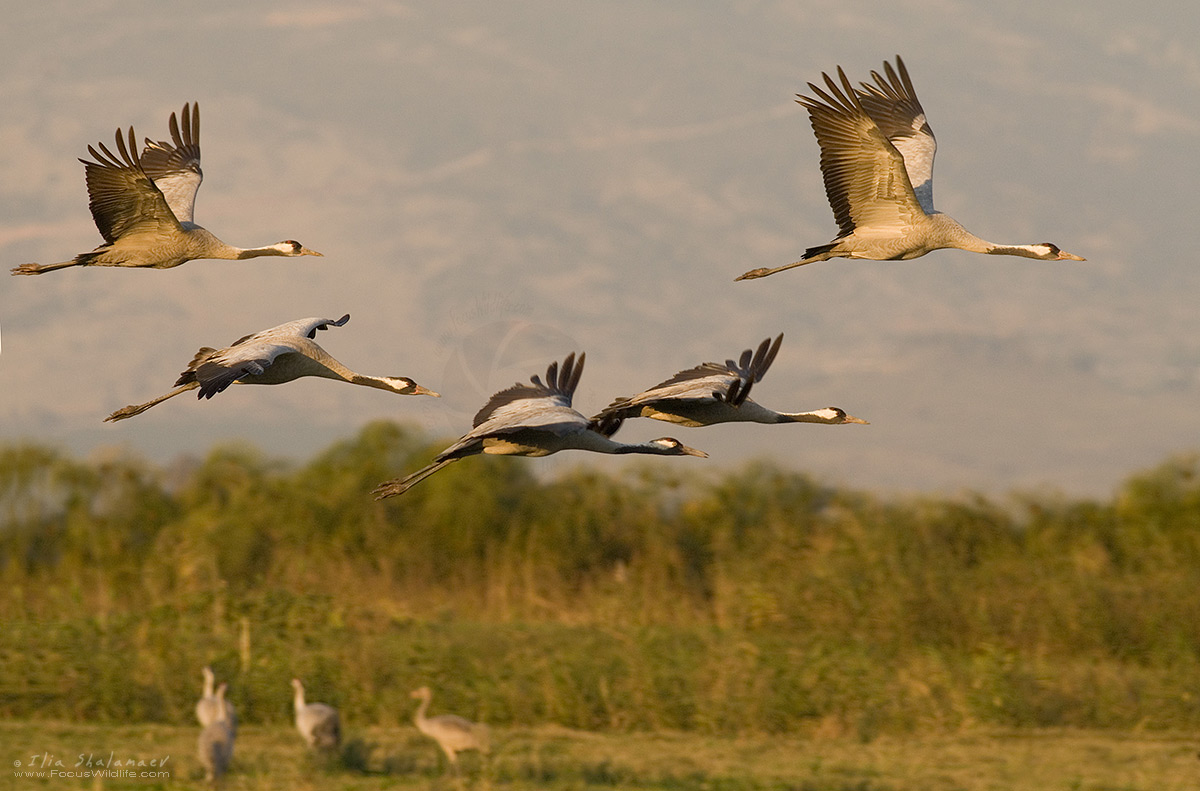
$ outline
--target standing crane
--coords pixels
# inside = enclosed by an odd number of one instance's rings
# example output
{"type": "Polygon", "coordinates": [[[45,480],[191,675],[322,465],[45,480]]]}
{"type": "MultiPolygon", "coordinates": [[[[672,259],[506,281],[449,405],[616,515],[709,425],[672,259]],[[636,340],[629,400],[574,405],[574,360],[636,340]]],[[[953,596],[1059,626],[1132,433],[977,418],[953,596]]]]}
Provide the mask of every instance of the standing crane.
{"type": "Polygon", "coordinates": [[[1011,255],[1044,260],[1085,260],[1050,243],[1007,245],[988,242],[972,234],[952,218],[933,209],[932,176],[936,142],[902,59],[896,56],[896,68],[884,62],[884,76],[872,70],[874,84],[862,83],[861,91],[854,87],[839,66],[840,87],[828,74],[822,73],[828,92],[811,83],[807,83],[818,98],[800,95],[797,101],[806,108],[821,151],[820,163],[827,197],[841,232],[831,243],[807,249],[801,260],[775,268],[760,268],[744,273],[735,280],[760,278],[809,263],[840,257],[877,260],[910,260],[937,249],[952,248],[993,255],[1011,255]]]}
{"type": "Polygon", "coordinates": [[[315,376],[377,388],[404,395],[440,395],[405,377],[381,377],[359,374],[351,370],[330,355],[313,340],[317,331],[343,325],[351,318],[347,314],[339,319],[310,318],[293,321],[244,337],[224,349],[202,347],[176,381],[174,389],[145,403],[123,407],[105,418],[105,422],[122,420],[138,415],[159,403],[187,391],[198,389],[197,398],[211,398],[232,384],[281,384],[306,376],[315,376]]]}
{"type": "Polygon", "coordinates": [[[428,686],[423,686],[411,692],[411,697],[421,701],[414,717],[414,723],[419,731],[435,741],[445,754],[451,767],[458,770],[457,753],[469,750],[476,750],[485,756],[490,750],[490,734],[486,724],[476,723],[454,714],[445,714],[428,717],[426,713],[432,697],[432,692],[428,686]]]}
{"type": "Polygon", "coordinates": [[[472,430],[436,456],[431,464],[407,476],[382,483],[372,492],[379,500],[400,494],[454,461],[480,453],[489,454],[539,457],[570,449],[575,449],[611,454],[637,454],[708,457],[706,453],[686,446],[674,438],[666,437],[639,444],[622,444],[589,427],[588,419],[570,406],[583,369],[586,355],[580,354],[577,364],[573,352],[564,359],[560,370],[557,360],[547,368],[545,384],[534,374],[529,385],[518,383],[494,394],[474,418],[472,430]]]}
{"type": "Polygon", "coordinates": [[[336,709],[324,703],[306,703],[303,685],[299,679],[293,679],[295,723],[297,729],[310,748],[322,751],[333,751],[339,747],[341,740],[340,718],[336,709]]]}
{"type": "Polygon", "coordinates": [[[174,112],[168,121],[173,142],[145,140],[146,146],[139,156],[133,127],[129,128],[127,146],[120,129],[115,133],[116,155],[102,143],[87,148],[95,161],[79,159],[84,165],[91,214],[105,242],[91,252],[79,254],[69,261],[45,265],[30,262],[11,269],[13,275],[33,275],[75,266],[105,266],[167,269],[195,259],[245,259],[263,256],[283,256],[322,255],[291,239],[262,247],[238,248],[227,244],[193,221],[195,198],[203,177],[200,160],[198,104],[185,104],[182,110],[182,128],[174,112]]]}
{"type": "Polygon", "coordinates": [[[218,689],[215,699],[217,703],[215,719],[203,726],[198,738],[198,757],[205,771],[206,780],[215,785],[219,783],[228,769],[232,759],[236,734],[236,728],[231,719],[224,697],[226,686],[223,682],[218,689]]]}
{"type": "Polygon", "coordinates": [[[781,334],[772,341],[767,337],[755,351],[746,348],[738,361],[726,360],[725,364],[710,362],[679,372],[669,379],[632,397],[617,399],[588,421],[591,428],[606,436],[613,436],[627,418],[646,417],[690,427],[697,427],[729,422],[781,423],[866,424],[865,420],[849,415],[839,407],[828,407],[808,412],[782,413],[760,406],[749,395],[752,385],[760,381],[774,360],[782,341],[781,334]]]}

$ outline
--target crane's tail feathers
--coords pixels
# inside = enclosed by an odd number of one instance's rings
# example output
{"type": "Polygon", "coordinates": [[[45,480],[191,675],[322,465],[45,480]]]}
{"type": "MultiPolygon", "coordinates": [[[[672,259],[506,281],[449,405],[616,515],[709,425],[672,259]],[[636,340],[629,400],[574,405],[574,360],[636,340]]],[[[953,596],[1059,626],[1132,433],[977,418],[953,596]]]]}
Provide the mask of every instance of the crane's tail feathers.
{"type": "Polygon", "coordinates": [[[165,394],[142,404],[127,406],[115,411],[103,420],[105,422],[114,422],[132,417],[142,413],[161,402],[199,386],[195,381],[187,384],[177,387],[165,394]]]}
{"type": "Polygon", "coordinates": [[[402,494],[423,480],[457,459],[453,458],[447,458],[433,463],[405,477],[384,482],[371,492],[377,501],[402,494]]]}

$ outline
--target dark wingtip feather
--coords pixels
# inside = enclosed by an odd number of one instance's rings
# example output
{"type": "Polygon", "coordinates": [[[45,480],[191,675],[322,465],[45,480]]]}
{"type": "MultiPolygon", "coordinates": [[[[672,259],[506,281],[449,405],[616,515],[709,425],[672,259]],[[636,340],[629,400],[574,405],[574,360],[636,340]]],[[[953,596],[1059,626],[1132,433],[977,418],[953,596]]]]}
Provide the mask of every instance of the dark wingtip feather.
{"type": "Polygon", "coordinates": [[[580,380],[586,357],[585,353],[580,353],[577,360],[575,352],[571,352],[564,360],[557,381],[550,383],[551,388],[565,395],[569,400],[572,396],[580,380]]]}
{"type": "Polygon", "coordinates": [[[731,384],[728,390],[723,396],[718,393],[713,394],[719,397],[723,397],[726,402],[735,406],[739,405],[744,401],[749,389],[743,390],[742,385],[742,380],[736,378],[731,384]]]}
{"type": "Polygon", "coordinates": [[[758,375],[758,379],[761,379],[765,372],[769,369],[778,353],[783,339],[783,333],[780,333],[774,340],[765,356],[760,362],[757,367],[758,375]]]}
{"type": "Polygon", "coordinates": [[[761,381],[766,372],[773,362],[781,344],[783,335],[781,332],[775,339],[767,338],[763,340],[755,351],[754,358],[749,367],[749,371],[754,382],[761,381]]]}
{"type": "Polygon", "coordinates": [[[742,369],[748,369],[753,358],[753,352],[749,348],[743,351],[739,360],[739,367],[742,369]]]}

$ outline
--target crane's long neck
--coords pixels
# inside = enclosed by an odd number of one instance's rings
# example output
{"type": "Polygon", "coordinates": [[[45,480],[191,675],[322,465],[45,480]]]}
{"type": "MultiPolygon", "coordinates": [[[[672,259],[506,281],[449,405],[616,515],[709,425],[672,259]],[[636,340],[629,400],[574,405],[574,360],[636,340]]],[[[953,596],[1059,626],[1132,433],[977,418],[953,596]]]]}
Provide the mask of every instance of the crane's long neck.
{"type": "Polygon", "coordinates": [[[349,376],[345,377],[347,381],[354,384],[377,388],[391,391],[395,391],[395,386],[385,378],[359,374],[343,368],[349,376]]]}
{"type": "Polygon", "coordinates": [[[650,443],[634,443],[628,444],[617,441],[597,432],[589,430],[581,435],[579,444],[571,446],[581,449],[600,453],[621,455],[626,454],[639,454],[662,455],[664,449],[650,443]]]}
{"type": "Polygon", "coordinates": [[[988,243],[988,249],[981,251],[992,255],[1009,255],[1037,259],[1043,259],[1047,258],[1046,250],[1044,246],[1040,245],[1001,245],[988,243]]]}
{"type": "Polygon", "coordinates": [[[427,720],[426,716],[428,707],[431,699],[429,696],[423,696],[414,717],[414,722],[419,729],[423,728],[427,720]]]}
{"type": "Polygon", "coordinates": [[[383,389],[387,387],[381,378],[361,375],[347,367],[315,343],[307,343],[298,348],[299,355],[293,357],[287,364],[293,367],[291,373],[303,376],[314,376],[370,386],[383,389]]]}
{"type": "MultiPolygon", "coordinates": [[[[214,675],[206,668],[203,675],[204,679],[203,685],[202,696],[207,698],[213,696],[214,688],[214,675]]],[[[170,396],[163,396],[164,399],[170,396]]]]}
{"type": "Polygon", "coordinates": [[[775,419],[770,422],[781,423],[807,423],[830,424],[841,422],[841,415],[829,408],[824,408],[807,412],[785,413],[775,413],[775,419]]]}
{"type": "Polygon", "coordinates": [[[626,444],[609,440],[612,444],[611,449],[599,451],[608,453],[621,455],[628,454],[663,455],[679,455],[678,451],[674,448],[663,446],[652,443],[654,442],[626,444]]]}
{"type": "Polygon", "coordinates": [[[400,389],[397,380],[386,377],[382,377],[360,374],[348,368],[333,358],[327,356],[319,361],[321,368],[315,375],[345,381],[353,384],[366,386],[391,392],[405,392],[400,389]]]}
{"type": "Polygon", "coordinates": [[[184,226],[184,238],[191,255],[202,258],[225,260],[237,260],[265,256],[287,256],[292,248],[278,244],[252,248],[242,248],[227,244],[202,226],[187,222],[184,226]]]}
{"type": "Polygon", "coordinates": [[[930,216],[931,220],[941,227],[941,241],[946,242],[945,246],[972,252],[993,255],[1008,255],[1039,259],[1049,258],[1046,245],[1006,245],[994,243],[981,238],[968,231],[958,222],[944,214],[930,216]]]}
{"type": "Polygon", "coordinates": [[[297,714],[299,714],[305,707],[305,696],[303,687],[299,684],[295,684],[294,703],[294,707],[297,714]]]}
{"type": "Polygon", "coordinates": [[[240,248],[229,246],[226,252],[230,253],[229,258],[240,260],[258,257],[269,256],[289,256],[294,254],[291,248],[276,244],[253,248],[240,248]]]}

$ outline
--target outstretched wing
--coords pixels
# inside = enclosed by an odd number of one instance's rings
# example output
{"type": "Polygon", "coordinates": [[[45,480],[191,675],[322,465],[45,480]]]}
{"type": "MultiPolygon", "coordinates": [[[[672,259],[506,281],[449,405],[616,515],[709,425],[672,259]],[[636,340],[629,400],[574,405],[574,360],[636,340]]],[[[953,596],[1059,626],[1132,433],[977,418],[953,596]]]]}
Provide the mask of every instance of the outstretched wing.
{"type": "Polygon", "coordinates": [[[169,124],[173,144],[163,141],[155,142],[146,137],[141,159],[143,168],[162,192],[171,210],[180,223],[194,223],[194,207],[196,195],[203,177],[200,165],[199,124],[200,124],[198,103],[182,106],[182,128],[174,112],[170,115],[169,124]]]}
{"type": "Polygon", "coordinates": [[[112,244],[119,238],[131,233],[144,232],[176,233],[182,229],[162,193],[142,167],[136,148],[133,128],[129,127],[127,147],[119,128],[115,135],[117,154],[112,153],[103,143],[98,143],[99,149],[89,144],[88,149],[95,161],[79,160],[85,167],[85,176],[89,197],[89,207],[97,227],[106,242],[112,244]]]}
{"type": "Polygon", "coordinates": [[[545,383],[536,375],[532,376],[530,385],[518,383],[494,394],[474,417],[473,428],[478,428],[486,422],[496,423],[524,419],[542,420],[537,416],[556,413],[565,408],[571,411],[572,399],[583,369],[586,355],[582,352],[576,362],[575,354],[571,353],[563,361],[561,370],[557,361],[551,363],[547,370],[545,383]]]}
{"type": "Polygon", "coordinates": [[[777,355],[783,337],[782,333],[773,340],[766,338],[755,350],[745,349],[738,361],[728,360],[724,363],[708,362],[677,373],[669,379],[632,397],[616,399],[607,407],[589,420],[589,428],[611,437],[628,418],[638,416],[643,406],[684,401],[723,401],[735,407],[744,403],[753,384],[761,380],[777,355]]]}
{"type": "Polygon", "coordinates": [[[842,236],[850,234],[857,228],[901,229],[915,222],[925,214],[912,189],[902,156],[864,107],[857,92],[839,66],[840,87],[828,74],[823,74],[827,90],[808,84],[818,98],[799,96],[797,101],[808,109],[812,126],[821,150],[820,164],[827,196],[842,236]]]}
{"type": "Polygon", "coordinates": [[[752,385],[760,381],[775,359],[782,341],[782,332],[772,342],[770,338],[764,339],[752,354],[751,349],[744,350],[738,363],[726,360],[726,370],[737,375],[721,399],[734,406],[740,406],[747,399],[752,385]]]}
{"type": "Polygon", "coordinates": [[[317,331],[327,329],[331,326],[339,327],[344,325],[350,320],[350,314],[346,314],[338,320],[315,317],[291,321],[238,339],[229,346],[231,347],[250,342],[265,339],[291,337],[303,337],[314,340],[317,331]]]}
{"type": "Polygon", "coordinates": [[[927,214],[934,213],[932,193],[932,177],[936,146],[936,140],[919,101],[903,60],[897,54],[895,70],[889,62],[884,61],[884,75],[872,70],[873,84],[861,83],[860,100],[863,107],[891,143],[902,155],[910,183],[919,202],[927,214]]]}

